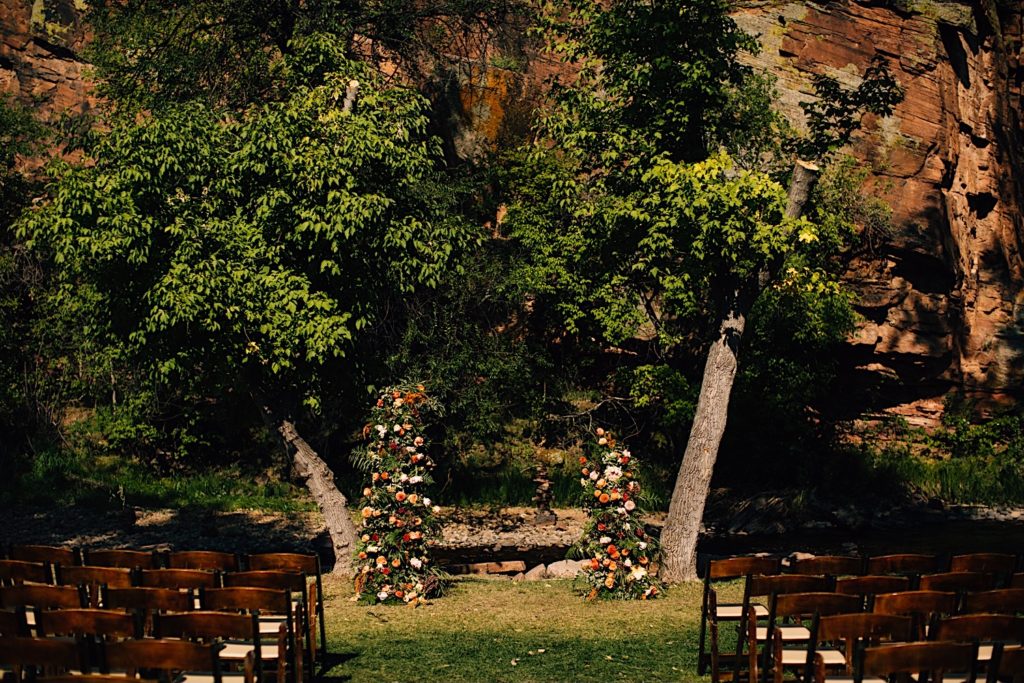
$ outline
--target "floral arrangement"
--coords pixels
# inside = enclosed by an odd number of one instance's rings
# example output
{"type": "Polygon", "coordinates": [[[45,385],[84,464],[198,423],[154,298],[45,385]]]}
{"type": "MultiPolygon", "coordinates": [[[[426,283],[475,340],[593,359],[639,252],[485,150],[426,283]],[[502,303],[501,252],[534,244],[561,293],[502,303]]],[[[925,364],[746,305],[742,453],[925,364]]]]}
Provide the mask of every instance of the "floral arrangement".
{"type": "Polygon", "coordinates": [[[434,516],[439,510],[423,492],[433,482],[429,474],[435,464],[426,453],[427,441],[424,432],[423,418],[434,406],[421,385],[389,387],[376,402],[363,434],[370,442],[361,460],[370,477],[361,500],[362,532],[356,551],[356,572],[355,585],[357,597],[364,602],[417,605],[443,592],[446,576],[431,566],[428,542],[437,536],[437,526],[434,516]]]}
{"type": "Polygon", "coordinates": [[[635,463],[629,450],[619,449],[612,434],[599,427],[596,431],[597,441],[591,457],[580,456],[584,507],[590,516],[581,539],[574,548],[575,555],[589,561],[578,576],[576,586],[587,598],[648,599],[657,596],[662,588],[650,572],[657,552],[657,542],[646,533],[639,505],[640,484],[635,479],[635,463]]]}

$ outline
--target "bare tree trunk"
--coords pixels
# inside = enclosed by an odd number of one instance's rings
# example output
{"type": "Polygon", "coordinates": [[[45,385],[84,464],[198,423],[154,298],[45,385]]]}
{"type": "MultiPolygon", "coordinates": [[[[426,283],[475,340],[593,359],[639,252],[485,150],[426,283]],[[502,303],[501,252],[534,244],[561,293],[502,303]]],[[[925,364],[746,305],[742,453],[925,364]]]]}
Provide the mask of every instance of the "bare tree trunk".
{"type": "MultiPolygon", "coordinates": [[[[738,365],[737,354],[748,314],[760,289],[770,282],[773,273],[767,271],[761,276],[757,287],[748,292],[737,290],[733,292],[719,319],[718,334],[708,352],[699,398],[689,439],[676,480],[662,537],[662,563],[661,578],[670,583],[697,579],[697,542],[714,467],[727,422],[729,401],[738,365]]],[[[786,215],[795,219],[801,215],[818,176],[818,166],[799,160],[794,168],[788,195],[786,215]]]]}
{"type": "Polygon", "coordinates": [[[333,473],[328,466],[297,432],[293,424],[287,420],[282,420],[278,428],[293,458],[295,470],[304,481],[322,513],[330,536],[335,556],[334,574],[351,576],[353,572],[353,556],[357,541],[357,533],[347,506],[347,500],[335,484],[333,473]]]}

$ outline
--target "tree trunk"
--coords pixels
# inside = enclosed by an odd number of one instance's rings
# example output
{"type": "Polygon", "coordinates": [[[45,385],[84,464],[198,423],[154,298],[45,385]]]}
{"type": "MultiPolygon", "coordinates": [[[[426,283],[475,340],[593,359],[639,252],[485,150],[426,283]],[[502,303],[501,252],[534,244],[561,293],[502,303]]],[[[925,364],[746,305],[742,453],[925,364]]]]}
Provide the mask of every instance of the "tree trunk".
{"type": "Polygon", "coordinates": [[[278,428],[293,458],[295,470],[304,481],[322,513],[333,547],[335,558],[333,573],[350,577],[353,572],[353,556],[357,541],[357,531],[348,510],[346,498],[335,485],[333,473],[327,465],[296,431],[294,426],[289,420],[282,420],[278,428]]]}
{"type": "MultiPolygon", "coordinates": [[[[662,563],[661,578],[670,583],[697,579],[697,542],[714,466],[727,421],[729,402],[738,364],[737,355],[747,316],[761,288],[767,285],[773,276],[772,269],[766,269],[755,288],[748,292],[738,290],[733,293],[719,320],[718,333],[708,352],[699,398],[688,442],[676,480],[662,537],[662,563]]],[[[794,168],[788,195],[786,216],[797,219],[802,213],[818,175],[818,166],[799,160],[794,168]]]]}

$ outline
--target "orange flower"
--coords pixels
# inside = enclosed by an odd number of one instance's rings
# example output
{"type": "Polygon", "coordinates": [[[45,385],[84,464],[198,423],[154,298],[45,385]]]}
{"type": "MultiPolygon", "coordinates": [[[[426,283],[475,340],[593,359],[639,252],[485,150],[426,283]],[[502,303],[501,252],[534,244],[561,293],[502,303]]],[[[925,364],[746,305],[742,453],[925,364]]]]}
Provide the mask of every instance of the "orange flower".
{"type": "Polygon", "coordinates": [[[597,558],[592,558],[591,563],[591,568],[592,570],[596,570],[599,568],[600,564],[597,558]]]}
{"type": "Polygon", "coordinates": [[[607,567],[610,565],[611,561],[610,559],[606,558],[602,561],[603,566],[607,567]]]}
{"type": "Polygon", "coordinates": [[[600,479],[596,482],[595,486],[598,488],[603,488],[607,485],[607,481],[604,479],[600,479]]]}
{"type": "Polygon", "coordinates": [[[599,498],[603,495],[599,490],[595,490],[594,494],[596,498],[599,498]]]}
{"type": "Polygon", "coordinates": [[[393,559],[391,563],[393,567],[398,568],[401,564],[401,563],[400,559],[396,558],[394,559],[393,559]]]}
{"type": "Polygon", "coordinates": [[[404,491],[400,491],[395,495],[396,499],[398,502],[402,502],[406,499],[406,495],[404,491]]]}
{"type": "Polygon", "coordinates": [[[416,504],[418,500],[418,498],[417,494],[411,494],[408,499],[411,505],[412,504],[416,504]]]}
{"type": "Polygon", "coordinates": [[[368,497],[371,495],[372,491],[369,487],[365,487],[363,491],[363,496],[368,497]]]}
{"type": "Polygon", "coordinates": [[[608,569],[611,571],[616,571],[617,569],[617,563],[613,561],[609,563],[608,569]]]}
{"type": "Polygon", "coordinates": [[[617,501],[621,498],[621,494],[616,490],[614,490],[610,495],[610,499],[613,501],[617,501]]]}
{"type": "Polygon", "coordinates": [[[373,512],[372,508],[368,507],[364,507],[362,510],[362,517],[365,518],[369,518],[373,513],[373,512]]]}
{"type": "Polygon", "coordinates": [[[404,597],[404,592],[401,590],[396,590],[394,593],[395,597],[400,599],[404,597]]]}
{"type": "Polygon", "coordinates": [[[613,544],[611,544],[607,546],[606,551],[607,551],[609,555],[613,555],[617,553],[618,551],[617,547],[613,544]]]}
{"type": "Polygon", "coordinates": [[[623,557],[627,557],[628,556],[630,552],[629,549],[622,549],[620,552],[623,557]]]}
{"type": "Polygon", "coordinates": [[[604,583],[607,588],[610,589],[614,588],[615,582],[614,577],[612,576],[608,576],[610,577],[607,577],[604,583]]]}
{"type": "Polygon", "coordinates": [[[581,471],[581,472],[584,476],[588,476],[590,472],[589,473],[589,468],[583,468],[581,471]]]}
{"type": "Polygon", "coordinates": [[[646,556],[642,556],[638,558],[639,563],[645,566],[648,562],[648,558],[646,556]]]}
{"type": "Polygon", "coordinates": [[[390,476],[388,472],[382,472],[380,475],[381,479],[385,480],[389,480],[390,476]]]}
{"type": "Polygon", "coordinates": [[[583,456],[580,456],[579,459],[579,463],[582,464],[586,464],[587,460],[587,458],[583,456]]]}
{"type": "Polygon", "coordinates": [[[376,559],[376,564],[381,565],[385,565],[387,562],[386,558],[382,556],[378,556],[376,559]]]}
{"type": "Polygon", "coordinates": [[[372,479],[373,481],[377,481],[380,477],[379,473],[374,472],[372,475],[372,479]]]}
{"type": "Polygon", "coordinates": [[[361,559],[365,559],[367,558],[367,554],[364,552],[360,552],[358,556],[360,560],[361,559]]]}
{"type": "Polygon", "coordinates": [[[397,399],[401,397],[401,392],[396,390],[392,392],[392,398],[397,399]]]}
{"type": "Polygon", "coordinates": [[[423,391],[425,391],[425,386],[422,384],[418,384],[417,387],[418,390],[422,392],[423,391]]]}
{"type": "Polygon", "coordinates": [[[608,494],[603,493],[599,493],[599,499],[600,503],[604,504],[609,502],[609,498],[608,494]]]}

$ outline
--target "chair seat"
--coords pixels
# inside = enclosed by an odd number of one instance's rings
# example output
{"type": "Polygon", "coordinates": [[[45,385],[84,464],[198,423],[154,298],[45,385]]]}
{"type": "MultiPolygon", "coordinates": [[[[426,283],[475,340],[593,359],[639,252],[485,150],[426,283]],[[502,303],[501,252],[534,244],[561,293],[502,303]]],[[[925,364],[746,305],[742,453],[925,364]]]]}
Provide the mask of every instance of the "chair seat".
{"type": "MultiPolygon", "coordinates": [[[[783,640],[787,642],[806,641],[810,639],[810,631],[806,627],[800,626],[776,626],[776,631],[780,633],[783,640]]],[[[756,632],[756,637],[758,641],[763,641],[767,639],[767,627],[757,627],[756,632]]]]}
{"type": "MultiPolygon", "coordinates": [[[[196,672],[188,672],[180,675],[175,681],[175,683],[215,683],[216,679],[212,673],[196,672]]],[[[245,679],[245,673],[223,673],[221,676],[221,681],[231,683],[242,683],[245,679]]]]}
{"type": "MultiPolygon", "coordinates": [[[[718,606],[716,612],[716,616],[718,620],[739,620],[742,616],[742,605],[737,604],[735,605],[728,604],[718,606]]],[[[751,604],[755,611],[755,615],[759,618],[767,618],[769,615],[768,609],[762,605],[758,604],[751,604]]]]}
{"type": "MultiPolygon", "coordinates": [[[[221,659],[233,661],[238,661],[243,660],[250,652],[254,652],[253,644],[249,642],[234,642],[230,641],[224,643],[224,646],[219,655],[221,659]]],[[[271,643],[262,643],[260,650],[262,660],[272,660],[278,658],[278,648],[277,644],[271,643]]]]}
{"type": "Polygon", "coordinates": [[[982,644],[978,646],[977,661],[982,662],[986,662],[991,661],[994,649],[994,646],[990,644],[982,644]]]}
{"type": "MultiPolygon", "coordinates": [[[[781,663],[785,666],[794,666],[806,664],[808,652],[806,649],[784,649],[782,652],[781,663]]],[[[842,652],[835,650],[828,649],[824,650],[817,650],[815,654],[820,654],[823,660],[825,665],[829,667],[842,666],[846,664],[846,660],[842,652]]]]}

